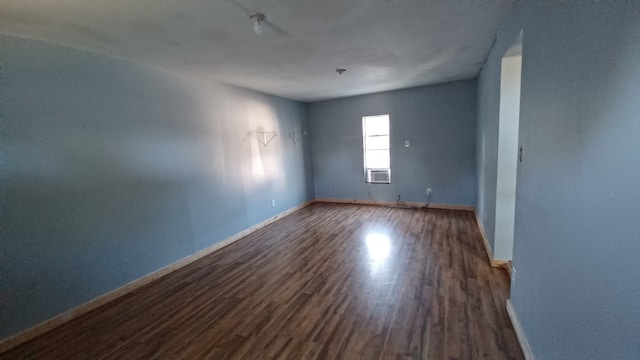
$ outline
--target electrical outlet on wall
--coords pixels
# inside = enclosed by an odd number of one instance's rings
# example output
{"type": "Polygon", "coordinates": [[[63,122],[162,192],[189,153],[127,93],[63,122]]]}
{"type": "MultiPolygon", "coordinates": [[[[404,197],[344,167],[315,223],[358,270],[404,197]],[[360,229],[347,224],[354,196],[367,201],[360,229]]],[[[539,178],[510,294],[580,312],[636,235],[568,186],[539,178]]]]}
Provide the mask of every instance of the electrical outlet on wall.
{"type": "Polygon", "coordinates": [[[430,187],[429,186],[426,190],[426,195],[429,195],[427,196],[431,195],[432,191],[432,188],[430,187]]]}
{"type": "Polygon", "coordinates": [[[276,206],[276,201],[277,200],[273,199],[271,201],[271,206],[274,207],[276,206]]]}

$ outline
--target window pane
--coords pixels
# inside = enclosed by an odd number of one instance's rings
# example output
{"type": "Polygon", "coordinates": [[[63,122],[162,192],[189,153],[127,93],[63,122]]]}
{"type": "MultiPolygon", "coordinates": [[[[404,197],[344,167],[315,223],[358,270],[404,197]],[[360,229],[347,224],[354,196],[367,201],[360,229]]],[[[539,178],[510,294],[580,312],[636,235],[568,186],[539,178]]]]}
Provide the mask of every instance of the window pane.
{"type": "Polygon", "coordinates": [[[364,117],[365,136],[380,135],[389,135],[389,124],[388,115],[381,115],[379,116],[372,116],[364,117]]]}
{"type": "MultiPolygon", "coordinates": [[[[363,128],[364,165],[366,169],[390,169],[390,135],[389,114],[384,115],[364,116],[362,124],[363,128]]],[[[367,172],[365,172],[365,182],[370,181],[366,176],[367,172]]]]}
{"type": "Polygon", "coordinates": [[[365,149],[368,150],[374,150],[389,149],[389,136],[387,135],[385,136],[378,136],[368,137],[364,140],[366,140],[365,149]]]}
{"type": "Polygon", "coordinates": [[[389,150],[369,150],[365,152],[366,159],[365,160],[365,168],[390,168],[390,159],[389,150]]]}

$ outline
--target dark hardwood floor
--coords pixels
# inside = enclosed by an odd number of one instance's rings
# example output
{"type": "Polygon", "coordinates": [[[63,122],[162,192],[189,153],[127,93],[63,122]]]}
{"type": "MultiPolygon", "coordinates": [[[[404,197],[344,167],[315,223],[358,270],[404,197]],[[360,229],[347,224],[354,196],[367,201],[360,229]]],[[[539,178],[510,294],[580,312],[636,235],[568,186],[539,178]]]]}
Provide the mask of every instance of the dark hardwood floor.
{"type": "Polygon", "coordinates": [[[1,355],[2,359],[399,359],[523,359],[522,354],[505,309],[509,283],[505,270],[490,268],[473,213],[466,211],[411,209],[319,203],[302,209],[194,263],[1,355]]]}

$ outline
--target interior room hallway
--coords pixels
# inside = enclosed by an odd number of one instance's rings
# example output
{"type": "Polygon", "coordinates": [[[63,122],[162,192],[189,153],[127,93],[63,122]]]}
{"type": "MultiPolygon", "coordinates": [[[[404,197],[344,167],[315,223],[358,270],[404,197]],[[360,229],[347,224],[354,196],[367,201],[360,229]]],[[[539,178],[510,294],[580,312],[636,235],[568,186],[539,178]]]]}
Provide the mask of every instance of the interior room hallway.
{"type": "Polygon", "coordinates": [[[1,355],[1,359],[112,359],[116,358],[255,359],[522,359],[522,354],[505,308],[509,283],[505,271],[490,267],[473,212],[432,209],[409,209],[374,206],[314,203],[204,258],[1,355]]]}

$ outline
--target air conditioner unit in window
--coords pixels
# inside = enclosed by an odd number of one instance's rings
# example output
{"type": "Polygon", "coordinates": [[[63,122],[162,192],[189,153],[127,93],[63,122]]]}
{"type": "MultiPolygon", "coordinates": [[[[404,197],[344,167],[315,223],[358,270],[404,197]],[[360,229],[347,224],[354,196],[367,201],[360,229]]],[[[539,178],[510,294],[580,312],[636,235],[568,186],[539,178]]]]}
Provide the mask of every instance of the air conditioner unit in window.
{"type": "Polygon", "coordinates": [[[380,183],[389,184],[390,182],[390,169],[367,169],[367,182],[370,183],[380,183]]]}

